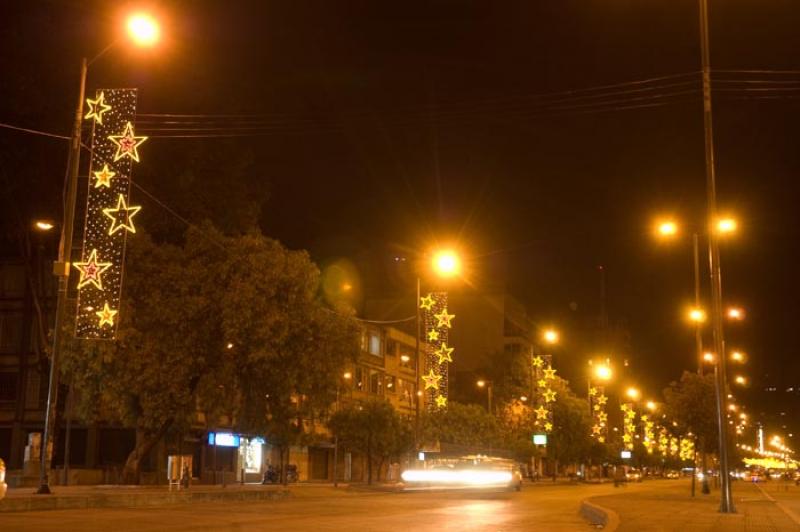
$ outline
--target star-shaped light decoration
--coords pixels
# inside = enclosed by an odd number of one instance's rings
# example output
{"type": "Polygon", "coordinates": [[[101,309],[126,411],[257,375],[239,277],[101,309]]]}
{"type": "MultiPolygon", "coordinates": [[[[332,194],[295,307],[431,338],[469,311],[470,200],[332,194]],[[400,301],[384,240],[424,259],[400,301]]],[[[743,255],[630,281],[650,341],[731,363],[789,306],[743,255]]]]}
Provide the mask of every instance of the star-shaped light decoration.
{"type": "Polygon", "coordinates": [[[630,443],[632,440],[632,438],[630,434],[624,434],[622,438],[624,443],[630,443]]]}
{"type": "Polygon", "coordinates": [[[94,171],[93,173],[95,177],[95,183],[94,188],[98,188],[102,186],[109,188],[111,184],[111,180],[117,173],[109,169],[107,164],[104,164],[103,168],[99,171],[94,171]]]}
{"type": "Polygon", "coordinates": [[[113,265],[109,262],[99,262],[97,255],[97,249],[93,249],[90,254],[88,260],[84,262],[76,262],[72,265],[79,270],[80,276],[77,287],[82,288],[88,284],[92,284],[98,289],[103,290],[101,275],[113,265]]]}
{"type": "Polygon", "coordinates": [[[438,314],[433,315],[437,320],[437,327],[445,327],[450,328],[452,327],[451,322],[453,318],[454,320],[455,315],[448,314],[447,308],[445,308],[438,314]]]}
{"type": "Polygon", "coordinates": [[[545,400],[547,403],[555,401],[557,393],[553,390],[552,389],[548,389],[543,392],[543,396],[545,400]]]}
{"type": "Polygon", "coordinates": [[[111,235],[124,228],[132,233],[136,232],[132,219],[138,213],[141,208],[140,206],[128,206],[123,195],[121,193],[118,197],[118,202],[116,208],[107,208],[103,209],[103,214],[113,221],[107,234],[111,235]]]}
{"type": "Polygon", "coordinates": [[[546,388],[547,386],[547,382],[545,379],[541,379],[537,381],[537,386],[540,388],[546,388]]]}
{"type": "Polygon", "coordinates": [[[439,337],[439,331],[435,329],[431,329],[427,334],[427,340],[431,342],[438,341],[439,337]]]}
{"type": "Polygon", "coordinates": [[[439,383],[443,376],[434,373],[433,369],[430,369],[428,374],[421,376],[425,384],[425,389],[432,389],[439,390],[439,383]]]}
{"type": "Polygon", "coordinates": [[[632,410],[628,410],[630,411],[626,412],[626,417],[632,420],[636,417],[636,412],[632,410]]]}
{"type": "Polygon", "coordinates": [[[540,406],[538,409],[534,410],[535,415],[537,420],[540,419],[546,419],[549,413],[548,411],[544,406],[540,406]]]}
{"type": "Polygon", "coordinates": [[[601,443],[605,443],[606,438],[604,437],[606,436],[600,436],[596,439],[601,443]]]}
{"type": "Polygon", "coordinates": [[[590,387],[589,390],[589,395],[593,397],[593,396],[597,395],[598,391],[596,387],[590,387]]]}
{"type": "Polygon", "coordinates": [[[553,367],[549,367],[543,370],[545,379],[546,379],[550,380],[555,378],[556,371],[553,367]]]}
{"type": "Polygon", "coordinates": [[[552,431],[553,427],[552,423],[548,421],[544,424],[544,428],[546,432],[550,432],[552,431]]]}
{"type": "Polygon", "coordinates": [[[87,119],[94,118],[98,124],[102,124],[102,115],[111,109],[111,106],[105,103],[104,98],[104,92],[101,92],[95,100],[86,99],[89,110],[84,118],[87,119]]]}
{"type": "Polygon", "coordinates": [[[442,343],[438,350],[435,353],[438,358],[439,365],[445,362],[452,362],[452,357],[451,355],[455,348],[449,347],[444,343],[442,343]]]}
{"type": "Polygon", "coordinates": [[[436,405],[441,408],[445,407],[447,404],[447,399],[446,397],[442,395],[438,395],[435,400],[436,405]]]}
{"type": "Polygon", "coordinates": [[[127,122],[124,131],[121,135],[111,135],[107,138],[116,145],[117,149],[114,158],[115,162],[125,157],[129,157],[134,161],[139,162],[138,148],[142,143],[146,141],[148,137],[144,136],[135,136],[131,122],[127,122]]]}
{"type": "Polygon", "coordinates": [[[112,326],[114,325],[114,318],[118,311],[110,308],[108,302],[105,302],[104,307],[101,311],[97,311],[96,314],[100,319],[99,322],[99,327],[103,327],[105,324],[112,326]]]}
{"type": "Polygon", "coordinates": [[[595,411],[599,411],[601,408],[602,407],[598,404],[594,404],[593,406],[593,410],[595,411]]]}
{"type": "Polygon", "coordinates": [[[603,412],[600,412],[598,415],[598,419],[601,423],[605,423],[607,420],[607,413],[603,412]]]}
{"type": "Polygon", "coordinates": [[[432,295],[430,294],[420,298],[420,308],[423,309],[427,310],[431,310],[434,304],[434,300],[432,295]]]}
{"type": "Polygon", "coordinates": [[[601,395],[597,397],[597,403],[601,405],[605,405],[606,404],[608,399],[607,396],[603,395],[601,395]]]}
{"type": "Polygon", "coordinates": [[[533,366],[539,368],[543,367],[544,361],[541,356],[537,356],[533,358],[532,362],[533,366]]]}
{"type": "Polygon", "coordinates": [[[601,431],[601,427],[598,425],[596,424],[592,426],[592,434],[595,435],[599,435],[601,431]]]}
{"type": "Polygon", "coordinates": [[[627,413],[628,412],[630,407],[626,404],[622,404],[621,406],[620,404],[620,409],[623,413],[627,413]]]}

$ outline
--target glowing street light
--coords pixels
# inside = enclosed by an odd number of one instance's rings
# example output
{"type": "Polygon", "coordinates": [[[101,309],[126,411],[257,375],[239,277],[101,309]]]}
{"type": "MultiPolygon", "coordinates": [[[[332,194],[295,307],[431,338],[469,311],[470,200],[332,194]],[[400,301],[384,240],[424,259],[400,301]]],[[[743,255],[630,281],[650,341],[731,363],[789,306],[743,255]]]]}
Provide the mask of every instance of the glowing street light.
{"type": "Polygon", "coordinates": [[[715,356],[712,352],[707,352],[703,354],[703,360],[707,363],[714,363],[715,361],[715,356]]]}
{"type": "Polygon", "coordinates": [[[732,233],[736,231],[738,226],[736,220],[732,218],[722,218],[717,221],[716,225],[716,229],[718,233],[723,234],[728,234],[732,233]]]}
{"type": "Polygon", "coordinates": [[[668,237],[673,237],[677,234],[678,230],[677,223],[671,220],[663,220],[657,224],[656,233],[661,237],[670,238],[668,237]]]}
{"type": "Polygon", "coordinates": [[[747,379],[743,376],[741,375],[739,375],[735,377],[735,382],[740,385],[744,385],[747,383],[747,379]]]}
{"type": "Polygon", "coordinates": [[[745,314],[743,309],[738,307],[729,307],[726,312],[727,317],[732,320],[739,321],[743,320],[745,314]]]}
{"type": "Polygon", "coordinates": [[[476,382],[476,384],[480,389],[487,388],[487,395],[488,411],[491,415],[492,411],[492,381],[485,380],[481,379],[476,382]]]}
{"type": "Polygon", "coordinates": [[[647,401],[645,405],[647,409],[651,411],[655,411],[657,409],[657,405],[654,401],[650,400],[648,401],[647,401]]]}
{"type": "Polygon", "coordinates": [[[547,329],[543,334],[543,338],[546,343],[550,344],[554,344],[558,343],[559,339],[559,334],[556,330],[552,329],[547,329]]]}
{"type": "Polygon", "coordinates": [[[34,224],[37,230],[44,231],[49,231],[53,229],[54,225],[51,221],[47,220],[37,220],[34,224]]]}
{"type": "Polygon", "coordinates": [[[637,388],[633,387],[629,387],[626,391],[626,395],[631,399],[635,401],[637,401],[639,398],[641,394],[640,392],[637,388]]]}
{"type": "Polygon", "coordinates": [[[602,364],[595,367],[594,374],[595,377],[600,380],[607,381],[612,378],[612,370],[608,365],[602,364]]]}
{"type": "Polygon", "coordinates": [[[434,272],[441,277],[446,278],[455,276],[459,274],[461,269],[461,263],[458,254],[451,250],[440,250],[433,255],[432,266],[434,272]]]}
{"type": "Polygon", "coordinates": [[[702,323],[706,321],[706,314],[704,310],[696,307],[689,310],[688,315],[690,320],[696,323],[702,323]]]}
{"type": "Polygon", "coordinates": [[[738,351],[733,351],[731,354],[731,360],[737,362],[743,362],[745,358],[744,354],[742,352],[738,351]]]}
{"type": "Polygon", "coordinates": [[[352,377],[352,373],[348,371],[344,372],[343,377],[345,380],[350,380],[352,377]]]}
{"type": "Polygon", "coordinates": [[[135,13],[128,18],[127,25],[128,34],[133,41],[140,46],[147,47],[155,45],[158,41],[160,37],[160,28],[158,22],[151,16],[145,13],[135,13]]]}

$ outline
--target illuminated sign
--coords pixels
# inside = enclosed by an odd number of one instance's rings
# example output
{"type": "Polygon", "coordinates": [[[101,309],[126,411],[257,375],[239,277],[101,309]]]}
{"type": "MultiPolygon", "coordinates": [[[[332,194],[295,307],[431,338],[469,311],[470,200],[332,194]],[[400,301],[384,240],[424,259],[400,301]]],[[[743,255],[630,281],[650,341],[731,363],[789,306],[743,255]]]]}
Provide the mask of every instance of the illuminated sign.
{"type": "Polygon", "coordinates": [[[621,451],[620,455],[622,459],[630,459],[632,455],[632,452],[629,450],[625,450],[621,451]]]}
{"type": "Polygon", "coordinates": [[[532,438],[534,446],[535,445],[547,445],[547,434],[541,433],[543,434],[534,434],[532,438]]]}
{"type": "Polygon", "coordinates": [[[231,433],[218,433],[210,432],[208,435],[208,444],[225,447],[240,447],[240,435],[231,433]]]}

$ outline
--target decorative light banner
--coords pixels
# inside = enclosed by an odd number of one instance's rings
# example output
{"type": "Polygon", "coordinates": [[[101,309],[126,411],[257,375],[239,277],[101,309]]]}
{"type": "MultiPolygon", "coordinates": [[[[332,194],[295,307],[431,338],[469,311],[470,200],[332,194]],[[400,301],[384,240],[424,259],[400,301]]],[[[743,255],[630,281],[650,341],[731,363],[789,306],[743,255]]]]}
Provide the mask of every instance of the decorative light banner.
{"type": "Polygon", "coordinates": [[[593,420],[592,433],[592,437],[597,439],[598,442],[605,443],[608,435],[608,416],[606,410],[608,398],[604,393],[604,387],[600,386],[590,386],[589,391],[589,401],[593,420]]]}
{"type": "Polygon", "coordinates": [[[665,457],[668,455],[669,449],[669,438],[667,429],[661,426],[659,426],[658,430],[659,434],[658,441],[658,450],[661,455],[665,457]]]}
{"type": "Polygon", "coordinates": [[[645,414],[640,416],[640,419],[642,424],[643,440],[642,442],[648,454],[653,454],[656,446],[655,429],[655,422],[651,421],[648,415],[645,414]]]}
{"type": "Polygon", "coordinates": [[[132,163],[139,160],[138,148],[148,137],[135,136],[133,124],[135,120],[137,93],[136,89],[105,89],[96,91],[96,98],[87,100],[89,111],[84,118],[93,120],[87,202],[81,261],[72,264],[79,271],[76,337],[86,339],[114,339],[118,325],[126,240],[128,232],[135,233],[134,218],[141,208],[129,204],[132,163]]]}
{"type": "Polygon", "coordinates": [[[684,461],[689,461],[694,459],[694,443],[692,439],[688,438],[682,438],[679,445],[680,449],[679,454],[680,459],[684,461]]]}
{"type": "Polygon", "coordinates": [[[423,318],[426,346],[426,355],[425,374],[422,376],[428,409],[433,410],[446,407],[448,398],[448,371],[454,349],[448,345],[449,333],[455,315],[448,313],[446,292],[434,292],[420,298],[420,307],[423,311],[423,318]]]}
{"type": "Polygon", "coordinates": [[[630,403],[625,403],[620,406],[620,409],[623,414],[623,446],[628,450],[634,450],[634,438],[636,430],[636,426],[635,421],[636,417],[636,413],[633,407],[630,403]]]}
{"type": "Polygon", "coordinates": [[[552,407],[556,399],[557,392],[551,388],[556,376],[556,371],[552,366],[552,355],[543,355],[533,357],[532,362],[533,375],[536,386],[535,402],[536,407],[533,411],[535,416],[534,425],[539,427],[547,433],[552,432],[553,426],[553,414],[552,407]]]}

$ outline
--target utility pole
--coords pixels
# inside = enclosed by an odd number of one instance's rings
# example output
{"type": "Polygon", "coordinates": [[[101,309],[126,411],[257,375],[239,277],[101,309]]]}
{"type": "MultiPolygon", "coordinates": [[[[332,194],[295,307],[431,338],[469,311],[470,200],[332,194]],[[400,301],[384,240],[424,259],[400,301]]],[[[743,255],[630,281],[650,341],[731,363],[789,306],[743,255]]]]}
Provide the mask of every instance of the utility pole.
{"type": "Polygon", "coordinates": [[[416,311],[415,328],[415,385],[414,389],[415,399],[415,416],[414,435],[415,451],[418,457],[419,449],[419,432],[420,410],[420,388],[419,384],[420,380],[420,328],[421,330],[420,316],[421,281],[419,276],[416,277],[416,292],[415,307],[416,311]]]}
{"type": "Polygon", "coordinates": [[[85,56],[81,62],[79,92],[70,145],[67,187],[58,261],[54,265],[54,274],[58,276],[58,284],[57,299],[49,375],[48,396],[45,415],[45,421],[41,447],[39,485],[36,494],[50,494],[48,471],[48,444],[52,437],[58,391],[58,369],[61,339],[61,330],[64,326],[71,261],[74,219],[77,193],[77,181],[80,159],[82,121],[83,117],[83,103],[85,96],[85,88],[88,66],[85,56]]]}
{"type": "Polygon", "coordinates": [[[733,503],[729,470],[727,442],[726,403],[726,359],[724,347],[722,301],[721,292],[721,273],[718,234],[716,229],[717,211],[712,114],[712,98],[710,68],[709,28],[708,17],[708,0],[699,0],[703,98],[704,136],[706,171],[707,210],[709,261],[712,299],[711,313],[713,336],[713,343],[717,361],[716,372],[716,399],[719,443],[721,492],[720,513],[734,513],[735,509],[733,503]]]}

